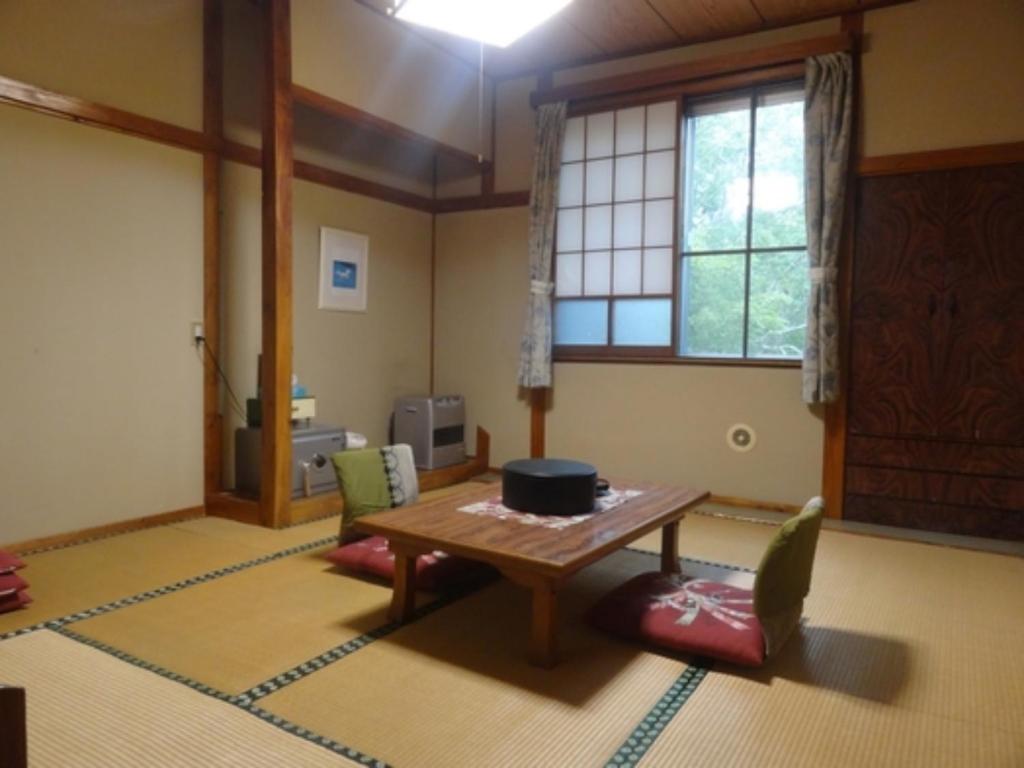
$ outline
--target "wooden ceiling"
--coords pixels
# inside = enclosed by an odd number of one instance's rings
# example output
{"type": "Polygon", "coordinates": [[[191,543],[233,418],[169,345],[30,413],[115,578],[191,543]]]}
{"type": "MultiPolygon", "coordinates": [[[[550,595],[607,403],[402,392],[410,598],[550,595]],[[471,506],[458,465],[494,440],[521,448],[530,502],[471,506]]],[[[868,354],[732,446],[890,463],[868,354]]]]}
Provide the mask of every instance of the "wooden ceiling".
{"type": "MultiPolygon", "coordinates": [[[[550,69],[556,69],[744,34],[907,1],[903,0],[574,0],[567,8],[504,50],[486,45],[484,53],[485,69],[492,77],[503,78],[550,69]]],[[[477,43],[439,32],[394,21],[475,66],[480,59],[477,43]]],[[[395,0],[355,0],[384,15],[395,0]]]]}

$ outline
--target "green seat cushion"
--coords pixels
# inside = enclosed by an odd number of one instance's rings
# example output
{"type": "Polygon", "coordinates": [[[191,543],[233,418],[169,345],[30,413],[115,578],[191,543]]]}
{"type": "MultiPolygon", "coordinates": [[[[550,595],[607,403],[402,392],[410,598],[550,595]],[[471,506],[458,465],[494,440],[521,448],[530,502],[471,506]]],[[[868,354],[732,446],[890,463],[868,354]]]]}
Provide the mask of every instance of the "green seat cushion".
{"type": "Polygon", "coordinates": [[[341,538],[345,539],[352,529],[354,521],[359,517],[413,502],[418,496],[418,485],[411,447],[403,444],[399,445],[340,452],[331,456],[344,502],[341,531],[341,538]]]}
{"type": "Polygon", "coordinates": [[[807,503],[800,514],[784,523],[769,545],[760,563],[754,587],[754,612],[763,623],[771,618],[798,608],[809,591],[816,546],[825,504],[819,496],[807,503]]]}

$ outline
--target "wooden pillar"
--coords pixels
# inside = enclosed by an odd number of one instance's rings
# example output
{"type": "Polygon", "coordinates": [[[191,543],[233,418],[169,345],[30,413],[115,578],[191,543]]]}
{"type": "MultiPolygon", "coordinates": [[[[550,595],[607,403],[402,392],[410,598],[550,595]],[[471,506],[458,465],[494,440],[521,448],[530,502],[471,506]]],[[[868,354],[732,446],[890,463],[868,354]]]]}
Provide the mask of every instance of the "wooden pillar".
{"type": "Polygon", "coordinates": [[[839,347],[840,366],[839,379],[839,395],[836,403],[826,404],[824,412],[824,433],[822,495],[825,501],[826,517],[842,518],[845,489],[845,463],[848,405],[848,391],[850,380],[850,334],[853,268],[855,246],[856,202],[858,179],[857,171],[860,146],[858,139],[860,129],[861,71],[860,60],[863,31],[863,12],[857,12],[841,16],[841,30],[853,37],[851,54],[853,59],[855,99],[853,111],[853,133],[850,151],[848,181],[838,279],[839,347]]]}
{"type": "Polygon", "coordinates": [[[219,384],[212,356],[220,357],[220,200],[221,172],[219,145],[222,136],[223,50],[223,27],[222,0],[204,0],[203,52],[203,130],[207,145],[203,155],[203,207],[204,229],[203,264],[203,320],[206,351],[202,351],[204,363],[203,391],[204,465],[204,497],[219,492],[223,485],[222,418],[219,412],[219,384]]]}
{"type": "Polygon", "coordinates": [[[293,124],[291,65],[290,0],[265,0],[264,5],[265,74],[264,78],[262,200],[262,364],[261,372],[262,442],[260,515],[263,525],[279,528],[288,522],[291,482],[290,385],[292,362],[292,307],[293,291],[292,234],[293,124]]]}
{"type": "Polygon", "coordinates": [[[544,458],[546,449],[545,443],[546,439],[546,409],[548,389],[544,388],[530,389],[531,420],[530,425],[530,458],[544,458]]]}

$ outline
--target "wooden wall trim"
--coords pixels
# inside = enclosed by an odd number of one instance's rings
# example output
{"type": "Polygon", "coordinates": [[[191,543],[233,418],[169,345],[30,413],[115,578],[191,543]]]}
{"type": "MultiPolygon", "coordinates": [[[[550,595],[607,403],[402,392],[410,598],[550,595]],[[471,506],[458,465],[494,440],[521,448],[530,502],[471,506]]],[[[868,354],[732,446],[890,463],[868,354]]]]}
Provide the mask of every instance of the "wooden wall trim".
{"type": "Polygon", "coordinates": [[[857,174],[862,177],[902,174],[1024,162],[1024,142],[1005,143],[957,148],[861,158],[857,164],[857,174]]]}
{"type": "Polygon", "coordinates": [[[292,84],[293,101],[339,119],[345,122],[389,138],[411,143],[436,154],[442,155],[474,168],[487,169],[490,165],[488,161],[480,162],[477,155],[432,138],[321,93],[297,84],[292,84]]]}
{"type": "Polygon", "coordinates": [[[0,684],[0,764],[9,768],[28,768],[27,746],[26,694],[25,689],[18,687],[11,687],[0,684]]]}
{"type": "Polygon", "coordinates": [[[223,15],[221,0],[205,0],[203,26],[203,129],[208,148],[203,157],[203,306],[204,342],[210,354],[200,349],[203,360],[204,497],[220,491],[223,485],[222,417],[219,413],[219,386],[217,370],[212,358],[220,355],[220,230],[221,158],[216,149],[221,138],[223,122],[223,15]]]}
{"type": "Polygon", "coordinates": [[[66,546],[91,540],[148,528],[179,522],[204,516],[205,506],[194,506],[167,512],[119,521],[63,533],[3,544],[2,549],[18,554],[23,554],[38,550],[66,546]]]}
{"type": "Polygon", "coordinates": [[[530,195],[529,189],[516,191],[439,199],[435,203],[435,212],[441,214],[498,208],[515,207],[521,207],[529,205],[530,195]]]}
{"type": "Polygon", "coordinates": [[[712,494],[708,500],[709,504],[745,509],[753,509],[784,513],[790,515],[799,514],[802,510],[802,506],[781,502],[772,502],[755,500],[740,497],[724,496],[712,494]]]}
{"type": "Polygon", "coordinates": [[[0,102],[34,111],[96,127],[100,127],[186,149],[203,152],[207,147],[207,141],[203,133],[87,100],[58,93],[0,75],[0,102]]]}
{"type": "MultiPolygon", "coordinates": [[[[339,171],[299,160],[293,160],[293,174],[295,178],[371,198],[429,213],[434,212],[434,202],[430,198],[374,182],[339,171]]],[[[261,168],[262,162],[260,149],[229,140],[224,140],[220,146],[223,159],[261,168]]]]}
{"type": "Polygon", "coordinates": [[[262,202],[262,348],[261,392],[262,424],[260,514],[263,525],[277,529],[288,523],[291,489],[291,439],[290,414],[293,331],[292,179],[293,175],[293,110],[291,80],[290,0],[268,0],[264,5],[264,80],[262,202]]]}
{"type": "MultiPolygon", "coordinates": [[[[109,130],[204,154],[214,152],[222,158],[256,167],[262,167],[262,150],[208,134],[205,113],[209,102],[204,90],[204,131],[199,132],[79,98],[56,93],[22,82],[0,76],[0,104],[7,104],[54,117],[109,130]]],[[[308,162],[296,161],[292,163],[294,176],[303,180],[425,212],[433,212],[436,206],[430,198],[308,162]]],[[[206,68],[204,63],[204,84],[206,80],[206,68]]],[[[207,179],[204,165],[204,184],[207,179]]]]}
{"type": "Polygon", "coordinates": [[[765,67],[775,66],[805,59],[810,56],[849,50],[852,45],[852,36],[846,33],[809,39],[746,52],[726,54],[690,62],[536,91],[531,94],[531,104],[536,107],[542,104],[560,101],[575,101],[632,92],[765,67]]]}

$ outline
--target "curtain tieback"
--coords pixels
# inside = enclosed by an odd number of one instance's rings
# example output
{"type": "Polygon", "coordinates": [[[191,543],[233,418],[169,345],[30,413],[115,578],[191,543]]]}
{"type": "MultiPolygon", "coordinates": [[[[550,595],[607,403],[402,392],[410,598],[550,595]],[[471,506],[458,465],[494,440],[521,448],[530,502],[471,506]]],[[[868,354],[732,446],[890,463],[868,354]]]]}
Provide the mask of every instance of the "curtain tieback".
{"type": "Polygon", "coordinates": [[[838,277],[838,269],[834,267],[811,267],[809,270],[810,281],[812,285],[820,285],[826,283],[833,283],[837,281],[838,277]]]}
{"type": "Polygon", "coordinates": [[[536,280],[531,280],[530,285],[530,293],[533,295],[549,295],[553,292],[554,286],[552,282],[536,280]]]}

